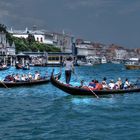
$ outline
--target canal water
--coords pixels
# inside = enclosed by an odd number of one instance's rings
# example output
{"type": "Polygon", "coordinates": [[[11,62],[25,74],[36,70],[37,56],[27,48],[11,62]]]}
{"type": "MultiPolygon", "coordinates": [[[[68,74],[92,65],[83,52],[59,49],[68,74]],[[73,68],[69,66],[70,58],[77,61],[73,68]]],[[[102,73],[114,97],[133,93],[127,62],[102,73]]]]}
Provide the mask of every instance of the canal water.
{"type": "MultiPolygon", "coordinates": [[[[93,96],[84,96],[86,97],[68,95],[68,94],[58,89],[49,83],[42,85],[30,87],[26,87],[8,88],[10,89],[2,88],[0,90],[0,139],[3,140],[63,140],[67,139],[68,140],[140,140],[140,94],[136,93],[118,95],[114,95],[103,97],[98,99],[93,96]]],[[[104,64],[102,65],[98,65],[87,67],[75,67],[75,75],[72,76],[71,84],[79,85],[80,80],[84,80],[88,83],[91,80],[97,78],[100,82],[105,76],[107,79],[107,83],[111,79],[117,80],[120,76],[123,81],[127,78],[134,83],[140,76],[140,70],[126,70],[124,66],[119,64],[104,64]]],[[[7,74],[18,73],[27,73],[30,71],[18,70],[12,67],[8,70],[4,71],[0,71],[0,78],[3,79],[7,74]]],[[[53,67],[31,67],[30,72],[34,73],[36,70],[40,71],[43,76],[46,72],[51,73],[53,67]]],[[[55,68],[55,74],[59,71],[59,67],[55,68]]],[[[64,75],[64,68],[62,69],[62,74],[64,75]]],[[[62,81],[64,81],[64,77],[62,75],[62,81]]]]}

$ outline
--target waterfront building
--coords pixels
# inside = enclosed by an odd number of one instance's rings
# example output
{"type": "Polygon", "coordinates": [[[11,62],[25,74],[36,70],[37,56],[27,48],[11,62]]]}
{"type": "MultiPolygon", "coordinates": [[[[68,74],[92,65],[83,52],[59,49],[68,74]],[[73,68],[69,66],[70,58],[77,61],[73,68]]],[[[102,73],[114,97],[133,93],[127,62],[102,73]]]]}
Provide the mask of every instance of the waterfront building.
{"type": "Polygon", "coordinates": [[[6,53],[6,34],[4,32],[0,32],[0,55],[5,55],[6,53]]]}
{"type": "Polygon", "coordinates": [[[35,39],[35,41],[37,41],[41,43],[50,44],[52,45],[53,43],[53,35],[51,33],[47,33],[47,32],[42,30],[38,30],[34,29],[35,30],[30,30],[27,28],[24,30],[14,30],[11,28],[12,29],[7,31],[12,34],[14,36],[20,38],[27,38],[29,34],[33,35],[35,39]]]}
{"type": "Polygon", "coordinates": [[[0,62],[5,64],[9,64],[12,65],[14,61],[15,55],[15,45],[13,41],[12,45],[10,45],[6,38],[6,34],[2,32],[0,32],[0,62]]]}
{"type": "Polygon", "coordinates": [[[115,52],[115,59],[123,60],[127,58],[128,54],[128,52],[124,49],[116,49],[115,52]]]}
{"type": "MultiPolygon", "coordinates": [[[[29,65],[40,66],[57,66],[62,65],[64,60],[69,56],[72,56],[72,53],[56,52],[47,52],[49,53],[45,52],[23,52],[19,54],[17,54],[17,61],[23,65],[27,63],[31,64],[29,65]]],[[[73,59],[75,59],[74,57],[73,59]]]]}
{"type": "Polygon", "coordinates": [[[67,34],[63,32],[64,33],[49,32],[45,30],[38,30],[35,28],[32,29],[34,30],[30,30],[27,28],[24,30],[13,30],[12,28],[9,30],[7,31],[12,34],[14,36],[20,38],[27,38],[29,34],[33,35],[35,39],[35,41],[37,41],[41,43],[43,43],[51,45],[55,45],[56,47],[60,48],[62,52],[71,53],[72,51],[73,36],[67,34]]]}
{"type": "Polygon", "coordinates": [[[59,33],[53,32],[52,35],[53,33],[54,43],[55,45],[61,49],[61,52],[70,53],[72,53],[72,49],[73,41],[74,37],[63,32],[64,33],[59,33]]]}
{"type": "Polygon", "coordinates": [[[87,43],[83,42],[84,43],[78,44],[76,45],[77,51],[77,56],[86,56],[84,57],[89,56],[95,56],[96,54],[95,48],[94,50],[92,43],[91,45],[91,43],[87,43]]]}

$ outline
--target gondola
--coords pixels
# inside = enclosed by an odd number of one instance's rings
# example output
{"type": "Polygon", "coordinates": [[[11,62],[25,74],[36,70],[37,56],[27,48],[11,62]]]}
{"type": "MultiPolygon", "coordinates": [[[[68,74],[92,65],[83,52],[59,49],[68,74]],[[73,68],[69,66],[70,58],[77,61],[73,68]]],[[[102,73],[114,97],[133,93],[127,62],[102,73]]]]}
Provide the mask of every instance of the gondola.
{"type": "Polygon", "coordinates": [[[121,89],[115,90],[117,89],[109,90],[92,90],[88,88],[80,87],[77,86],[76,88],[76,86],[68,85],[64,83],[59,80],[57,79],[59,78],[54,77],[53,73],[51,76],[51,83],[58,88],[69,94],[74,95],[80,95],[85,96],[90,95],[95,96],[95,94],[99,96],[101,95],[116,94],[132,93],[136,92],[140,92],[140,86],[139,88],[137,87],[129,89],[121,89]]]}
{"type": "MultiPolygon", "coordinates": [[[[26,86],[31,86],[45,84],[50,82],[50,76],[46,77],[48,78],[43,78],[39,80],[35,80],[25,81],[11,82],[5,81],[0,81],[0,87],[5,88],[13,87],[26,86]]],[[[55,74],[54,78],[55,77],[58,77],[59,74],[55,74]]]]}
{"type": "Polygon", "coordinates": [[[5,66],[7,67],[0,67],[0,71],[9,69],[11,67],[5,66]]]}
{"type": "Polygon", "coordinates": [[[18,63],[15,65],[16,69],[22,69],[24,67],[19,63],[18,63]]]}
{"type": "Polygon", "coordinates": [[[140,70],[140,64],[136,64],[138,65],[134,64],[130,64],[132,65],[126,64],[125,65],[126,69],[131,70],[140,70]]]}
{"type": "Polygon", "coordinates": [[[24,70],[30,70],[30,67],[24,66],[26,67],[21,68],[24,70]]]}

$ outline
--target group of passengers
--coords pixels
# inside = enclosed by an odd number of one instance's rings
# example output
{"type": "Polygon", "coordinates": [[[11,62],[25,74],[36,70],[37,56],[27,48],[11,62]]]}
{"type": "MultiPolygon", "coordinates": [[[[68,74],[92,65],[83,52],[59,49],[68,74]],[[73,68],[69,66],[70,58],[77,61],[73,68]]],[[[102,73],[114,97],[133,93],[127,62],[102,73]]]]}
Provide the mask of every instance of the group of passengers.
{"type": "Polygon", "coordinates": [[[112,89],[127,89],[132,87],[131,83],[129,82],[127,78],[126,77],[124,84],[121,79],[122,78],[118,78],[118,79],[115,83],[114,80],[110,80],[110,82],[108,83],[105,81],[108,79],[104,78],[103,77],[103,81],[100,83],[99,84],[98,80],[93,80],[89,83],[88,87],[94,89],[94,90],[98,90],[107,89],[105,90],[112,89]]]}
{"type": "Polygon", "coordinates": [[[46,72],[46,75],[42,77],[39,71],[35,71],[34,75],[33,73],[32,75],[30,72],[27,74],[17,74],[19,73],[15,74],[9,75],[5,77],[4,81],[13,82],[17,82],[28,81],[37,80],[44,79],[48,77],[48,72],[46,72]]]}

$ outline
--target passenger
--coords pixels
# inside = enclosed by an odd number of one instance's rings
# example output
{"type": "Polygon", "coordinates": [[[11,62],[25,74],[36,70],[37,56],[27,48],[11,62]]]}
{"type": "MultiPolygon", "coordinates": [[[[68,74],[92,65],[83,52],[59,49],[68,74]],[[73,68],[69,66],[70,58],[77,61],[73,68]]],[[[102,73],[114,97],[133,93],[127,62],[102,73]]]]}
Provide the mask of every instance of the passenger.
{"type": "Polygon", "coordinates": [[[35,74],[35,80],[39,80],[40,79],[40,75],[38,71],[36,71],[35,74]]]}
{"type": "Polygon", "coordinates": [[[5,64],[3,64],[2,67],[5,68],[8,66],[5,64]]]}
{"type": "Polygon", "coordinates": [[[106,80],[107,80],[106,77],[104,77],[102,82],[107,85],[106,80]]]}
{"type": "Polygon", "coordinates": [[[130,88],[131,85],[127,78],[126,79],[124,85],[124,89],[130,88]]]}
{"type": "Polygon", "coordinates": [[[95,85],[96,83],[95,90],[102,90],[103,89],[102,84],[99,83],[98,80],[95,80],[95,85]]]}
{"type": "Polygon", "coordinates": [[[103,89],[109,89],[109,87],[106,83],[106,81],[102,81],[102,85],[103,89]]]}
{"type": "Polygon", "coordinates": [[[21,79],[21,81],[26,81],[27,79],[26,80],[26,75],[24,74],[22,74],[21,79]]]}
{"type": "Polygon", "coordinates": [[[118,78],[118,80],[115,85],[116,85],[117,90],[118,89],[122,89],[122,82],[121,78],[118,78]]]}
{"type": "Polygon", "coordinates": [[[10,82],[11,80],[11,75],[7,75],[4,79],[4,81],[10,82]]]}
{"type": "Polygon", "coordinates": [[[97,80],[92,80],[89,84],[88,86],[94,88],[96,87],[96,83],[94,82],[97,80]]]}
{"type": "Polygon", "coordinates": [[[11,81],[15,82],[15,76],[16,75],[12,74],[11,79],[11,81]]]}
{"type": "Polygon", "coordinates": [[[28,75],[28,79],[30,80],[34,79],[32,77],[32,75],[29,71],[28,75]]]}
{"type": "Polygon", "coordinates": [[[16,82],[19,82],[20,80],[20,75],[18,74],[16,74],[15,77],[14,77],[16,82]]]}
{"type": "Polygon", "coordinates": [[[114,80],[110,80],[110,81],[109,85],[108,85],[110,89],[114,89],[115,87],[115,85],[114,80]]]}

